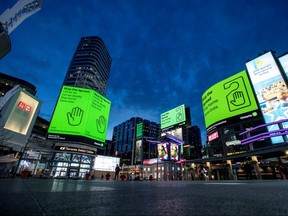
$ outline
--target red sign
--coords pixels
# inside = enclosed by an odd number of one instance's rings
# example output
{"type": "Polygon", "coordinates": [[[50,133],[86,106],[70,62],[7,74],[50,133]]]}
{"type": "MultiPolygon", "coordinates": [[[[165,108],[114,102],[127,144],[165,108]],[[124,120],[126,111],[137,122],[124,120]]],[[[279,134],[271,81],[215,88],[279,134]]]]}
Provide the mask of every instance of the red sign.
{"type": "Polygon", "coordinates": [[[30,112],[31,110],[31,106],[28,106],[30,105],[23,103],[25,102],[20,101],[18,104],[18,108],[19,108],[27,112],[30,112]]]}
{"type": "Polygon", "coordinates": [[[218,138],[219,137],[218,132],[219,131],[215,131],[215,132],[209,135],[208,136],[208,140],[209,142],[218,138]]]}

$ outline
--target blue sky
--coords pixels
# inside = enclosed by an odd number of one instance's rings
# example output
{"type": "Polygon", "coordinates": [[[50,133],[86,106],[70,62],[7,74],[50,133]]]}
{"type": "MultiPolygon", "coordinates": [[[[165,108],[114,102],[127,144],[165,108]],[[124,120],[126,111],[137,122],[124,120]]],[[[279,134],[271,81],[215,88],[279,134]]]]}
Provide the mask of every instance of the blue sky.
{"type": "MultiPolygon", "coordinates": [[[[36,86],[38,91],[36,96],[43,102],[39,115],[46,119],[50,120],[64,78],[71,60],[79,41],[82,36],[100,36],[105,43],[112,58],[112,64],[106,97],[112,102],[109,121],[107,139],[112,139],[113,127],[131,118],[137,116],[160,123],[160,114],[183,104],[189,106],[191,110],[192,125],[198,125],[201,129],[203,140],[206,135],[201,97],[208,88],[220,81],[232,75],[245,69],[245,62],[266,50],[275,50],[277,57],[288,50],[288,25],[287,0],[190,0],[60,0],[43,0],[43,9],[27,19],[10,34],[12,49],[10,53],[0,60],[0,72],[26,80],[36,86]]],[[[1,0],[0,13],[15,4],[16,0],[1,0]]]]}

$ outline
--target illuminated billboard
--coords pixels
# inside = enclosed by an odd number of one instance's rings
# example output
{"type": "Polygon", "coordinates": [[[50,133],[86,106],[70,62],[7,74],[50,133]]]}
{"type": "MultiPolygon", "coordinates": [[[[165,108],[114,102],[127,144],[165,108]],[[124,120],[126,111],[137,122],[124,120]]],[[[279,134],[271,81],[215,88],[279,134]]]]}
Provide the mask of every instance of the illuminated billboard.
{"type": "Polygon", "coordinates": [[[179,159],[179,149],[178,144],[174,143],[170,143],[170,158],[171,160],[175,160],[178,161],[179,159]]]}
{"type": "Polygon", "coordinates": [[[19,133],[23,135],[27,135],[28,130],[31,124],[33,117],[34,117],[39,105],[39,101],[35,98],[22,91],[20,91],[19,95],[14,105],[6,122],[4,126],[4,128],[14,132],[19,133]]]}
{"type": "Polygon", "coordinates": [[[167,146],[168,148],[168,143],[164,142],[162,142],[158,144],[157,143],[158,155],[161,160],[168,160],[168,153],[167,146]]]}
{"type": "Polygon", "coordinates": [[[284,72],[285,72],[287,78],[288,76],[288,54],[286,54],[278,58],[280,63],[282,67],[284,72]]]}
{"type": "Polygon", "coordinates": [[[69,86],[63,86],[62,90],[59,97],[51,122],[50,126],[48,130],[48,139],[68,141],[81,142],[97,145],[103,146],[105,142],[109,117],[111,102],[101,95],[94,90],[75,87],[69,86]]]}
{"type": "MultiPolygon", "coordinates": [[[[287,92],[288,90],[279,68],[272,53],[268,52],[246,63],[246,66],[254,89],[262,112],[266,123],[274,122],[279,120],[288,119],[288,96],[287,92]]],[[[280,136],[276,137],[271,138],[273,144],[283,142],[283,138],[280,136]]],[[[277,130],[279,125],[268,126],[268,131],[277,130]]],[[[284,128],[286,128],[284,124],[284,128]]]]}
{"type": "Polygon", "coordinates": [[[161,129],[167,128],[171,126],[178,125],[186,121],[185,107],[184,103],[183,105],[177,107],[166,112],[161,114],[161,129]]]}
{"type": "Polygon", "coordinates": [[[99,171],[109,171],[113,172],[115,171],[115,167],[120,164],[120,158],[116,157],[111,157],[98,155],[95,159],[93,169],[99,171]]]}
{"type": "Polygon", "coordinates": [[[254,96],[254,94],[248,78],[247,74],[245,70],[244,70],[224,80],[217,83],[208,89],[202,96],[202,103],[206,128],[210,127],[214,124],[220,124],[222,120],[224,123],[228,123],[228,120],[232,121],[236,121],[253,117],[257,115],[258,106],[254,96]]]}
{"type": "Polygon", "coordinates": [[[136,138],[141,137],[142,137],[143,133],[143,123],[142,122],[136,125],[136,138]]]}

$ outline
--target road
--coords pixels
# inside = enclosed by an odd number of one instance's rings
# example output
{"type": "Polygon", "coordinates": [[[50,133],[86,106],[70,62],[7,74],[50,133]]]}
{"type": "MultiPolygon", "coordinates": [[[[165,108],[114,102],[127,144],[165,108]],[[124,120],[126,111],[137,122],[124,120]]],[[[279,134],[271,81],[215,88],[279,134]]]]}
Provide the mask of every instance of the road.
{"type": "Polygon", "coordinates": [[[170,215],[238,215],[288,215],[288,181],[282,180],[262,180],[240,181],[128,181],[82,180],[48,179],[19,179],[0,179],[0,215],[76,215],[170,215]]]}

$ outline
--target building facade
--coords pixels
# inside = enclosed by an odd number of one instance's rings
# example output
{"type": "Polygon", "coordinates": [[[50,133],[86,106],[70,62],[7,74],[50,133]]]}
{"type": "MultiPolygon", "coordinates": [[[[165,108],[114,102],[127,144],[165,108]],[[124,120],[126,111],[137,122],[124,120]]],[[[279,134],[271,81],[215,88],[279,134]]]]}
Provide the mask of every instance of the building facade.
{"type": "Polygon", "coordinates": [[[115,155],[121,157],[121,164],[131,165],[142,164],[144,159],[152,158],[157,157],[156,146],[151,145],[151,143],[147,142],[147,139],[156,139],[159,135],[160,129],[160,125],[154,122],[137,117],[134,117],[118,125],[113,128],[113,132],[112,143],[115,155]]]}
{"type": "Polygon", "coordinates": [[[70,64],[65,78],[63,84],[64,85],[79,87],[83,88],[92,89],[104,96],[106,95],[112,60],[108,51],[102,39],[96,36],[90,37],[82,37],[80,41],[74,54],[70,64]]]}

